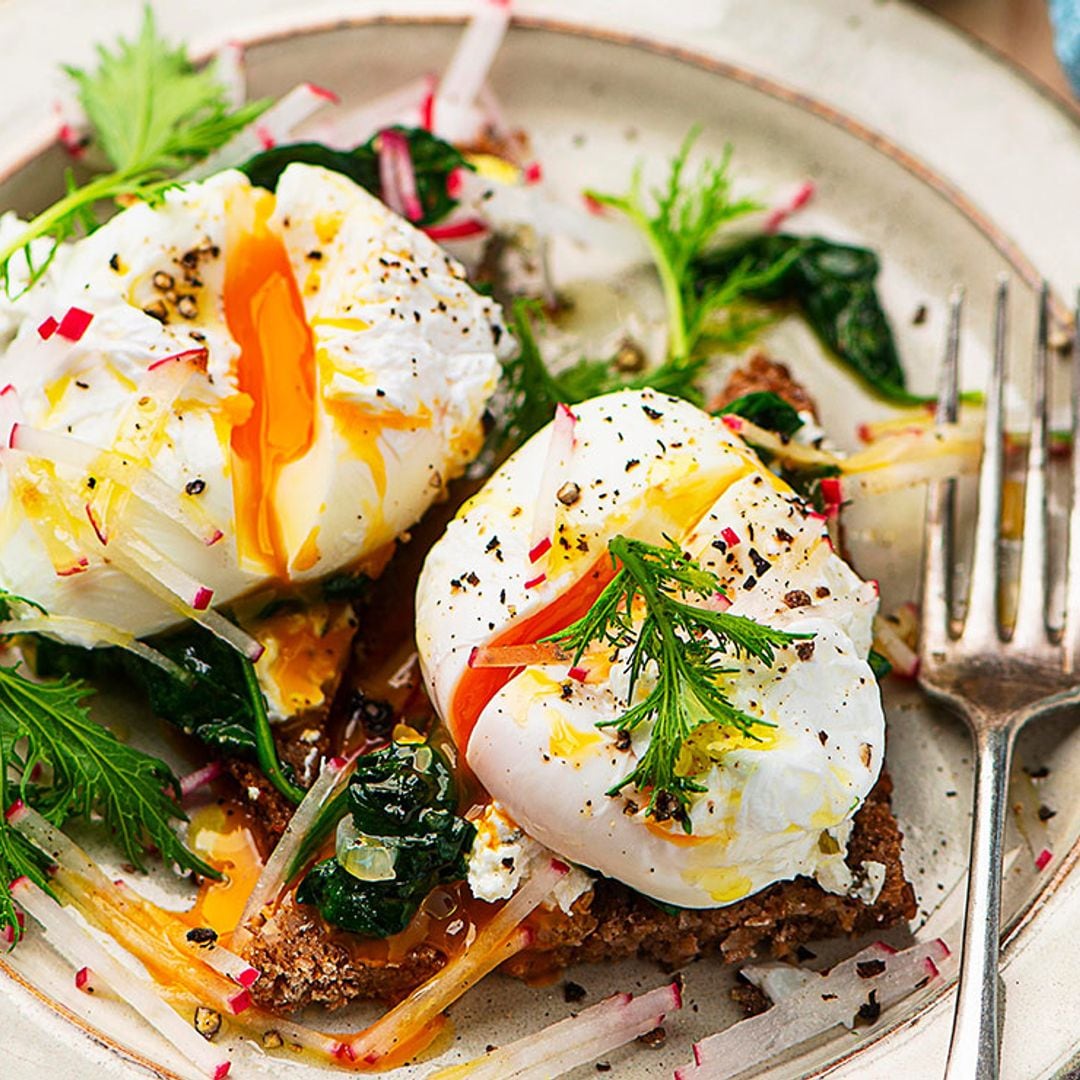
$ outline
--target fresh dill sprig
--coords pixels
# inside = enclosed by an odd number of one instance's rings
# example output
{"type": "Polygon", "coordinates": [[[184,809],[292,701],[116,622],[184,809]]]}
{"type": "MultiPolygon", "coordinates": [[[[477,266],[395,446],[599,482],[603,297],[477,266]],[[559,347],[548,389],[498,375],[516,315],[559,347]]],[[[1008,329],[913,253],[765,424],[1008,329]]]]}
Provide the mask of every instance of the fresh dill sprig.
{"type": "MultiPolygon", "coordinates": [[[[186,818],[178,803],[179,787],[176,777],[163,761],[119,741],[114,734],[90,718],[85,702],[91,691],[80,681],[68,679],[44,683],[34,682],[22,675],[17,665],[0,666],[0,798],[5,811],[14,792],[59,827],[71,817],[98,815],[126,858],[138,869],[144,869],[147,842],[157,848],[166,864],[214,878],[220,875],[182,843],[172,823],[186,818]],[[19,774],[19,781],[11,780],[10,770],[19,774]]],[[[44,882],[33,850],[4,819],[0,819],[0,926],[14,926],[12,910],[2,902],[13,879],[24,873],[41,886],[44,882]]]]}
{"type": "Polygon", "coordinates": [[[690,131],[671,164],[666,183],[645,194],[639,166],[633,174],[629,193],[620,196],[591,191],[587,194],[601,204],[620,211],[640,230],[649,248],[663,289],[668,319],[668,356],[665,364],[676,369],[691,363],[712,315],[735,304],[748,290],[762,286],[761,275],[777,272],[770,268],[753,272],[749,265],[737,267],[728,278],[700,291],[693,264],[713,244],[721,230],[763,207],[756,200],[733,197],[729,172],[731,148],[727,147],[719,159],[704,159],[694,176],[688,174],[688,158],[700,132],[696,127],[690,131]]]}
{"type": "Polygon", "coordinates": [[[777,649],[810,635],[788,633],[740,616],[695,605],[689,599],[705,600],[722,591],[718,577],[695,562],[669,537],[665,547],[619,535],[607,545],[618,571],[584,617],[547,639],[572,654],[575,666],[594,642],[628,653],[627,709],[619,718],[601,723],[629,733],[644,723],[652,723],[648,747],[634,769],[607,793],[614,796],[631,784],[650,797],[646,812],[658,820],[679,818],[686,832],[692,831],[687,810],[691,794],[706,790],[698,781],[677,771],[680,752],[695,728],[712,721],[757,740],[754,728],[775,726],[738,709],[726,698],[721,679],[734,670],[724,665],[724,658],[753,657],[771,666],[777,649]],[[655,682],[640,702],[634,703],[635,691],[642,679],[655,682]]]}
{"type": "Polygon", "coordinates": [[[0,283],[11,294],[11,258],[24,251],[31,285],[43,275],[59,245],[80,230],[90,232],[98,225],[98,211],[104,202],[136,200],[157,201],[173,183],[175,174],[209,154],[258,117],[268,102],[251,102],[232,111],[213,68],[195,69],[182,46],[173,47],[158,34],[150,6],[146,6],[140,35],[133,41],[120,39],[113,50],[98,46],[99,66],[92,71],[69,67],[64,69],[77,85],[79,100],[92,127],[94,144],[113,168],[78,186],[69,172],[66,195],[30,221],[23,232],[0,248],[0,283]],[[35,264],[31,256],[31,243],[44,236],[53,240],[50,252],[35,264]]]}
{"type": "Polygon", "coordinates": [[[622,213],[641,231],[651,253],[664,293],[669,328],[667,354],[661,364],[633,377],[620,373],[610,359],[582,359],[563,371],[552,373],[543,361],[533,328],[539,306],[525,301],[515,302],[512,324],[520,352],[505,365],[506,408],[494,438],[503,446],[516,446],[549,421],[556,403],[572,404],[615,389],[648,387],[701,404],[704,398],[697,384],[712,353],[741,347],[773,319],[753,309],[744,310],[747,297],[782,276],[798,253],[786,252],[764,265],[747,257],[722,276],[702,283],[696,265],[726,227],[762,208],[757,201],[732,196],[729,174],[730,148],[717,160],[707,158],[693,174],[687,164],[699,131],[692,129],[671,163],[666,183],[648,193],[644,190],[640,167],[634,173],[628,194],[587,193],[598,202],[622,213]]]}

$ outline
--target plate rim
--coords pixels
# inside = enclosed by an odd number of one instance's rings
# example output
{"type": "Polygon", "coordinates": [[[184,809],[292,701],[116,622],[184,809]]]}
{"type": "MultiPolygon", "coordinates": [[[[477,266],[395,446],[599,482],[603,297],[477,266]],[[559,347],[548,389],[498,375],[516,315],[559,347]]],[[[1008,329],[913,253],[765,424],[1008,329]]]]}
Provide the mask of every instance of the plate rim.
{"type": "MultiPolygon", "coordinates": [[[[635,49],[686,64],[751,89],[823,120],[892,161],[962,215],[997,251],[1029,288],[1036,289],[1045,281],[1020,245],[960,188],[921,158],[875,127],[824,100],[753,68],[677,43],[593,23],[580,23],[556,16],[513,13],[509,29],[553,33],[635,49]]],[[[244,47],[256,47],[286,41],[297,36],[380,26],[464,26],[467,16],[434,12],[308,17],[299,8],[272,28],[242,36],[244,47]]],[[[118,1056],[165,1080],[185,1080],[184,1076],[104,1032],[63,1003],[43,992],[0,954],[0,972],[73,1027],[118,1056]]],[[[976,48],[984,56],[1024,83],[1080,130],[1080,103],[1073,103],[995,47],[938,12],[911,3],[912,9],[976,48]]],[[[1080,863],[1080,836],[1058,860],[1056,871],[1010,920],[1000,938],[1002,963],[1008,961],[1041,909],[1046,906],[1080,863]]],[[[893,1040],[924,1018],[955,987],[955,977],[928,996],[914,1013],[887,1024],[854,1047],[832,1056],[802,1076],[820,1077],[855,1060],[887,1040],[893,1040]]],[[[37,140],[27,140],[15,161],[0,169],[0,184],[8,180],[58,143],[52,129],[37,140]]],[[[1070,309],[1052,288],[1051,303],[1055,318],[1067,318],[1070,309]]],[[[208,61],[213,51],[203,50],[191,54],[196,62],[208,61]]]]}

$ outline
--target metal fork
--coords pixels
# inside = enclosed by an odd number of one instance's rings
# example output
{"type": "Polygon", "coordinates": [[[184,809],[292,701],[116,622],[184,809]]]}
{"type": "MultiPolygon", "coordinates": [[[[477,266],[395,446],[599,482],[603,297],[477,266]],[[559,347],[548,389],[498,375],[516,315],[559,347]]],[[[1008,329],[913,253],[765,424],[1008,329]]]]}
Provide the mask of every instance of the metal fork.
{"type": "MultiPolygon", "coordinates": [[[[946,1073],[947,1080],[990,1080],[998,1075],[998,959],[1000,935],[1001,869],[1010,755],[1017,732],[1029,719],[1080,700],[1074,668],[1080,644],[1080,470],[1074,457],[1066,582],[1066,625],[1063,633],[1052,628],[1047,609],[1049,590],[1047,467],[1048,393],[1047,389],[1049,294],[1044,283],[1040,296],[1032,395],[1033,414],[1026,470],[1023,536],[1016,621],[1011,630],[1000,625],[1001,571],[1000,529],[1003,474],[1003,391],[1005,380],[1008,285],[1001,281],[996,296],[992,378],[988,389],[969,600],[962,625],[954,616],[952,576],[955,502],[955,481],[936,481],[928,492],[922,592],[923,623],[919,681],[925,691],[963,716],[971,730],[975,752],[974,796],[969,876],[957,1001],[946,1073]]],[[[953,299],[937,411],[938,422],[956,421],[958,365],[962,295],[953,299]]],[[[1074,454],[1080,432],[1080,356],[1073,373],[1072,430],[1074,454]]]]}

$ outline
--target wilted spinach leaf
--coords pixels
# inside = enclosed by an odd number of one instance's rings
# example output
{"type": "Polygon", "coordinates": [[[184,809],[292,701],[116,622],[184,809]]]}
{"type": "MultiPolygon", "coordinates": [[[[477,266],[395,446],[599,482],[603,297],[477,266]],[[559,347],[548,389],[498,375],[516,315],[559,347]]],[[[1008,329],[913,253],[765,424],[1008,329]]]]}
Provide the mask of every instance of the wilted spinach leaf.
{"type": "MultiPolygon", "coordinates": [[[[345,175],[377,197],[381,197],[377,144],[378,134],[349,151],[337,150],[315,142],[279,145],[256,155],[240,167],[253,184],[274,191],[283,170],[291,163],[317,165],[345,175]]],[[[398,126],[392,129],[404,134],[409,143],[418,194],[424,214],[417,224],[423,226],[437,223],[458,205],[448,190],[448,177],[455,168],[472,168],[457,149],[425,130],[398,126]]]]}
{"type": "Polygon", "coordinates": [[[897,404],[920,404],[928,399],[909,393],[891,328],[874,286],[880,268],[876,254],[870,250],[814,237],[777,234],[757,236],[698,258],[694,267],[698,289],[705,290],[728,277],[740,267],[752,271],[774,266],[785,256],[790,259],[785,270],[758,288],[746,290],[751,298],[765,302],[790,301],[796,303],[819,338],[843,363],[881,397],[897,404]]]}
{"type": "Polygon", "coordinates": [[[788,402],[772,391],[760,391],[747,394],[730,402],[720,410],[720,414],[732,414],[740,416],[767,430],[783,436],[792,436],[802,427],[804,423],[796,409],[788,402]]]}
{"type": "Polygon", "coordinates": [[[357,877],[335,857],[318,863],[309,871],[297,891],[298,901],[316,906],[329,923],[368,937],[383,938],[404,930],[424,898],[437,884],[461,880],[466,875],[466,854],[476,833],[473,825],[455,814],[457,798],[452,772],[439,752],[428,744],[394,744],[361,758],[346,790],[352,826],[363,846],[374,851],[393,876],[378,881],[357,877]]]}

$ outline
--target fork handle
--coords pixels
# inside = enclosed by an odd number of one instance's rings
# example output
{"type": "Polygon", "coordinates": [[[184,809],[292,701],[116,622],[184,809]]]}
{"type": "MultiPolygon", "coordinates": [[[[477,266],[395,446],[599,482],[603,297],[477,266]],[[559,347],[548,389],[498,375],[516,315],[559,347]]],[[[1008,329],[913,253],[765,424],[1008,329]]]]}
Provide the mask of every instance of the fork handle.
{"type": "Polygon", "coordinates": [[[957,1002],[946,1071],[946,1080],[995,1080],[998,1076],[998,966],[1000,939],[1001,873],[1009,764],[1014,728],[1009,724],[980,727],[975,737],[976,757],[970,863],[957,1002]]]}

